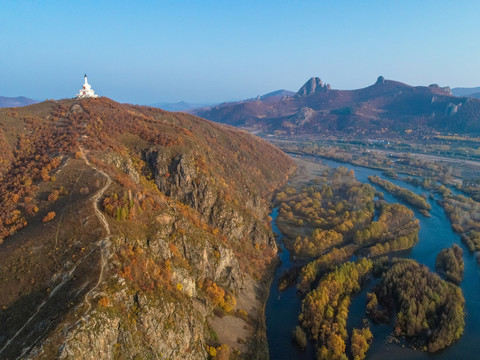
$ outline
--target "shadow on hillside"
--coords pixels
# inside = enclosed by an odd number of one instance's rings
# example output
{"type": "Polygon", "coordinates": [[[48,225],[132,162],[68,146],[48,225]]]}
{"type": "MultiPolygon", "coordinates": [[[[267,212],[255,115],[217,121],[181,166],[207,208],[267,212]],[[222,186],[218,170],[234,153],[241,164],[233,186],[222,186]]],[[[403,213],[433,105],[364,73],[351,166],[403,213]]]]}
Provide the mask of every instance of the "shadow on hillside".
{"type": "Polygon", "coordinates": [[[5,309],[0,312],[0,359],[6,359],[23,358],[35,345],[40,344],[50,335],[53,330],[70,315],[72,316],[70,324],[79,319],[70,312],[82,303],[86,294],[95,284],[99,275],[100,247],[88,256],[62,284],[61,278],[53,288],[42,288],[18,299],[5,309]]]}

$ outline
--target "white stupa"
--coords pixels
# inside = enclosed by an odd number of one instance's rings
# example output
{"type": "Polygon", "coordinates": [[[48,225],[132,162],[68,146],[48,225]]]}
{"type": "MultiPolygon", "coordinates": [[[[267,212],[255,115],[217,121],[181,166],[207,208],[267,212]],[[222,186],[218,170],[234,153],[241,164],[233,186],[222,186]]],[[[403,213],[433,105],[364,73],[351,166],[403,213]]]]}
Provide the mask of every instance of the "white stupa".
{"type": "Polygon", "coordinates": [[[89,98],[96,98],[99,96],[95,94],[93,89],[91,89],[91,85],[87,83],[87,76],[85,73],[84,79],[85,81],[83,85],[82,89],[80,89],[79,94],[78,93],[76,99],[89,98]]]}

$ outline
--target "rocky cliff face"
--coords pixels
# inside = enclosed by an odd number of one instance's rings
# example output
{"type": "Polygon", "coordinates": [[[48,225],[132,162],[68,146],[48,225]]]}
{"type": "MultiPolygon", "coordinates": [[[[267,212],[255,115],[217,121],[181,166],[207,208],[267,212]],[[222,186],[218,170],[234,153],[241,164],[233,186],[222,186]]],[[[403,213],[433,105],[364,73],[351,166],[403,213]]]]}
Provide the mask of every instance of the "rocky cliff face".
{"type": "MultiPolygon", "coordinates": [[[[134,318],[132,314],[131,324],[126,324],[121,317],[109,315],[103,312],[94,311],[88,320],[69,332],[58,354],[59,359],[85,359],[89,360],[122,358],[123,359],[144,358],[161,358],[170,359],[181,358],[191,360],[206,358],[204,319],[208,313],[206,309],[198,310],[191,308],[188,302],[183,303],[181,311],[176,308],[180,305],[160,299],[150,299],[143,295],[130,296],[123,290],[115,294],[115,301],[138,312],[134,318]]],[[[49,357],[41,350],[32,357],[49,357]]]]}
{"type": "MultiPolygon", "coordinates": [[[[8,290],[1,295],[0,357],[40,359],[130,359],[135,358],[186,359],[207,359],[210,353],[216,352],[219,358],[265,358],[267,354],[263,317],[263,309],[269,274],[276,251],[268,217],[269,198],[276,187],[285,182],[294,165],[287,156],[269,144],[246,133],[183,114],[172,114],[150,108],[121,105],[107,99],[88,99],[35,105],[21,113],[0,112],[0,119],[8,124],[9,116],[26,123],[34,119],[26,144],[35,144],[40,159],[62,158],[36,178],[32,177],[35,187],[27,191],[28,201],[24,202],[22,195],[10,206],[25,217],[25,223],[7,236],[1,250],[0,277],[8,290]],[[52,131],[63,140],[61,147],[42,146],[52,131]],[[38,209],[30,214],[21,206],[37,205],[38,209]],[[52,211],[56,214],[45,223],[40,220],[52,211]]],[[[18,165],[23,157],[13,157],[6,168],[0,189],[12,189],[19,168],[27,177],[31,167],[18,165]]]]}
{"type": "Polygon", "coordinates": [[[266,246],[276,249],[275,242],[269,231],[265,231],[265,224],[256,216],[267,213],[268,208],[265,203],[261,201],[259,194],[250,193],[244,205],[246,211],[239,211],[230,203],[223,200],[217,190],[212,184],[215,180],[204,173],[197,171],[192,153],[181,154],[169,159],[165,153],[157,149],[149,149],[145,154],[145,158],[152,170],[156,184],[160,190],[169,196],[196,210],[207,223],[229,234],[230,238],[239,241],[243,238],[253,239],[254,244],[266,246]]]}

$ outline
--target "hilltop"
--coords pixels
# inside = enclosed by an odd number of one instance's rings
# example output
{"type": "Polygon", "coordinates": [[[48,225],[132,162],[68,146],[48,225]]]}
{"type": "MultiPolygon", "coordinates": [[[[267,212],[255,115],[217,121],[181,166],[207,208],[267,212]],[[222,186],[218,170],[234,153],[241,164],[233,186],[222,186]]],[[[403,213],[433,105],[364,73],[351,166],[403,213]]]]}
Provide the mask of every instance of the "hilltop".
{"type": "Polygon", "coordinates": [[[0,149],[3,155],[0,164],[0,279],[2,286],[0,297],[0,358],[72,359],[131,358],[207,358],[207,352],[230,353],[242,358],[260,358],[266,354],[263,306],[271,267],[274,263],[276,248],[268,217],[270,198],[273,191],[285,182],[293,167],[291,159],[272,145],[246,132],[181,113],[171,113],[155,108],[120,104],[106,98],[95,99],[48,101],[27,107],[0,109],[0,149]]]}
{"type": "Polygon", "coordinates": [[[415,87],[399,82],[385,79],[381,75],[374,84],[365,88],[354,90],[335,90],[329,84],[325,84],[318,78],[310,78],[295,95],[265,99],[259,98],[254,101],[227,103],[211,107],[192,110],[193,114],[218,122],[228,124],[267,135],[272,134],[283,136],[295,135],[312,136],[346,136],[350,137],[377,136],[394,138],[400,136],[423,136],[436,133],[455,133],[473,135],[480,135],[480,100],[470,98],[453,96],[449,88],[442,88],[435,84],[415,87]]]}

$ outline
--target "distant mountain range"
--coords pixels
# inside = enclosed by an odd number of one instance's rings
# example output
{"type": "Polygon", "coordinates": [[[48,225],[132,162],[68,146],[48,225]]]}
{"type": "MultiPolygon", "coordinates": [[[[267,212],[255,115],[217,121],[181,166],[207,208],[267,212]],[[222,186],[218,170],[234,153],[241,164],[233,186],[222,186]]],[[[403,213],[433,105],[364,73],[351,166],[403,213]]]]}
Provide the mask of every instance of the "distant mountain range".
{"type": "Polygon", "coordinates": [[[354,90],[336,90],[316,77],[310,79],[295,93],[283,90],[248,100],[222,104],[188,111],[198,116],[214,121],[228,124],[267,135],[272,134],[282,136],[295,135],[322,136],[337,135],[357,137],[369,136],[395,137],[400,135],[421,136],[440,132],[445,133],[480,134],[480,100],[454,96],[449,87],[443,88],[435,84],[415,87],[397,81],[387,80],[380,76],[374,84],[366,88],[354,90]]]}
{"type": "Polygon", "coordinates": [[[0,107],[19,107],[33,104],[38,103],[38,101],[28,98],[22,96],[16,97],[6,97],[0,96],[0,107]]]}
{"type": "Polygon", "coordinates": [[[149,106],[160,108],[167,111],[186,111],[192,109],[215,105],[211,103],[191,103],[183,101],[182,101],[174,103],[160,102],[151,105],[149,106]]]}
{"type": "MultiPolygon", "coordinates": [[[[206,103],[202,104],[196,103],[191,103],[184,101],[173,103],[161,102],[153,104],[150,106],[160,108],[167,111],[179,111],[192,112],[189,110],[195,109],[215,106],[219,103],[206,103]]],[[[257,96],[256,98],[252,98],[244,100],[234,102],[222,103],[222,104],[231,104],[248,102],[257,100],[274,99],[280,99],[286,97],[291,96],[295,94],[293,91],[283,90],[277,90],[261,96],[257,96]]]]}
{"type": "Polygon", "coordinates": [[[456,88],[452,88],[452,94],[455,96],[463,97],[467,97],[480,98],[480,87],[468,88],[463,88],[460,87],[456,88]]]}

